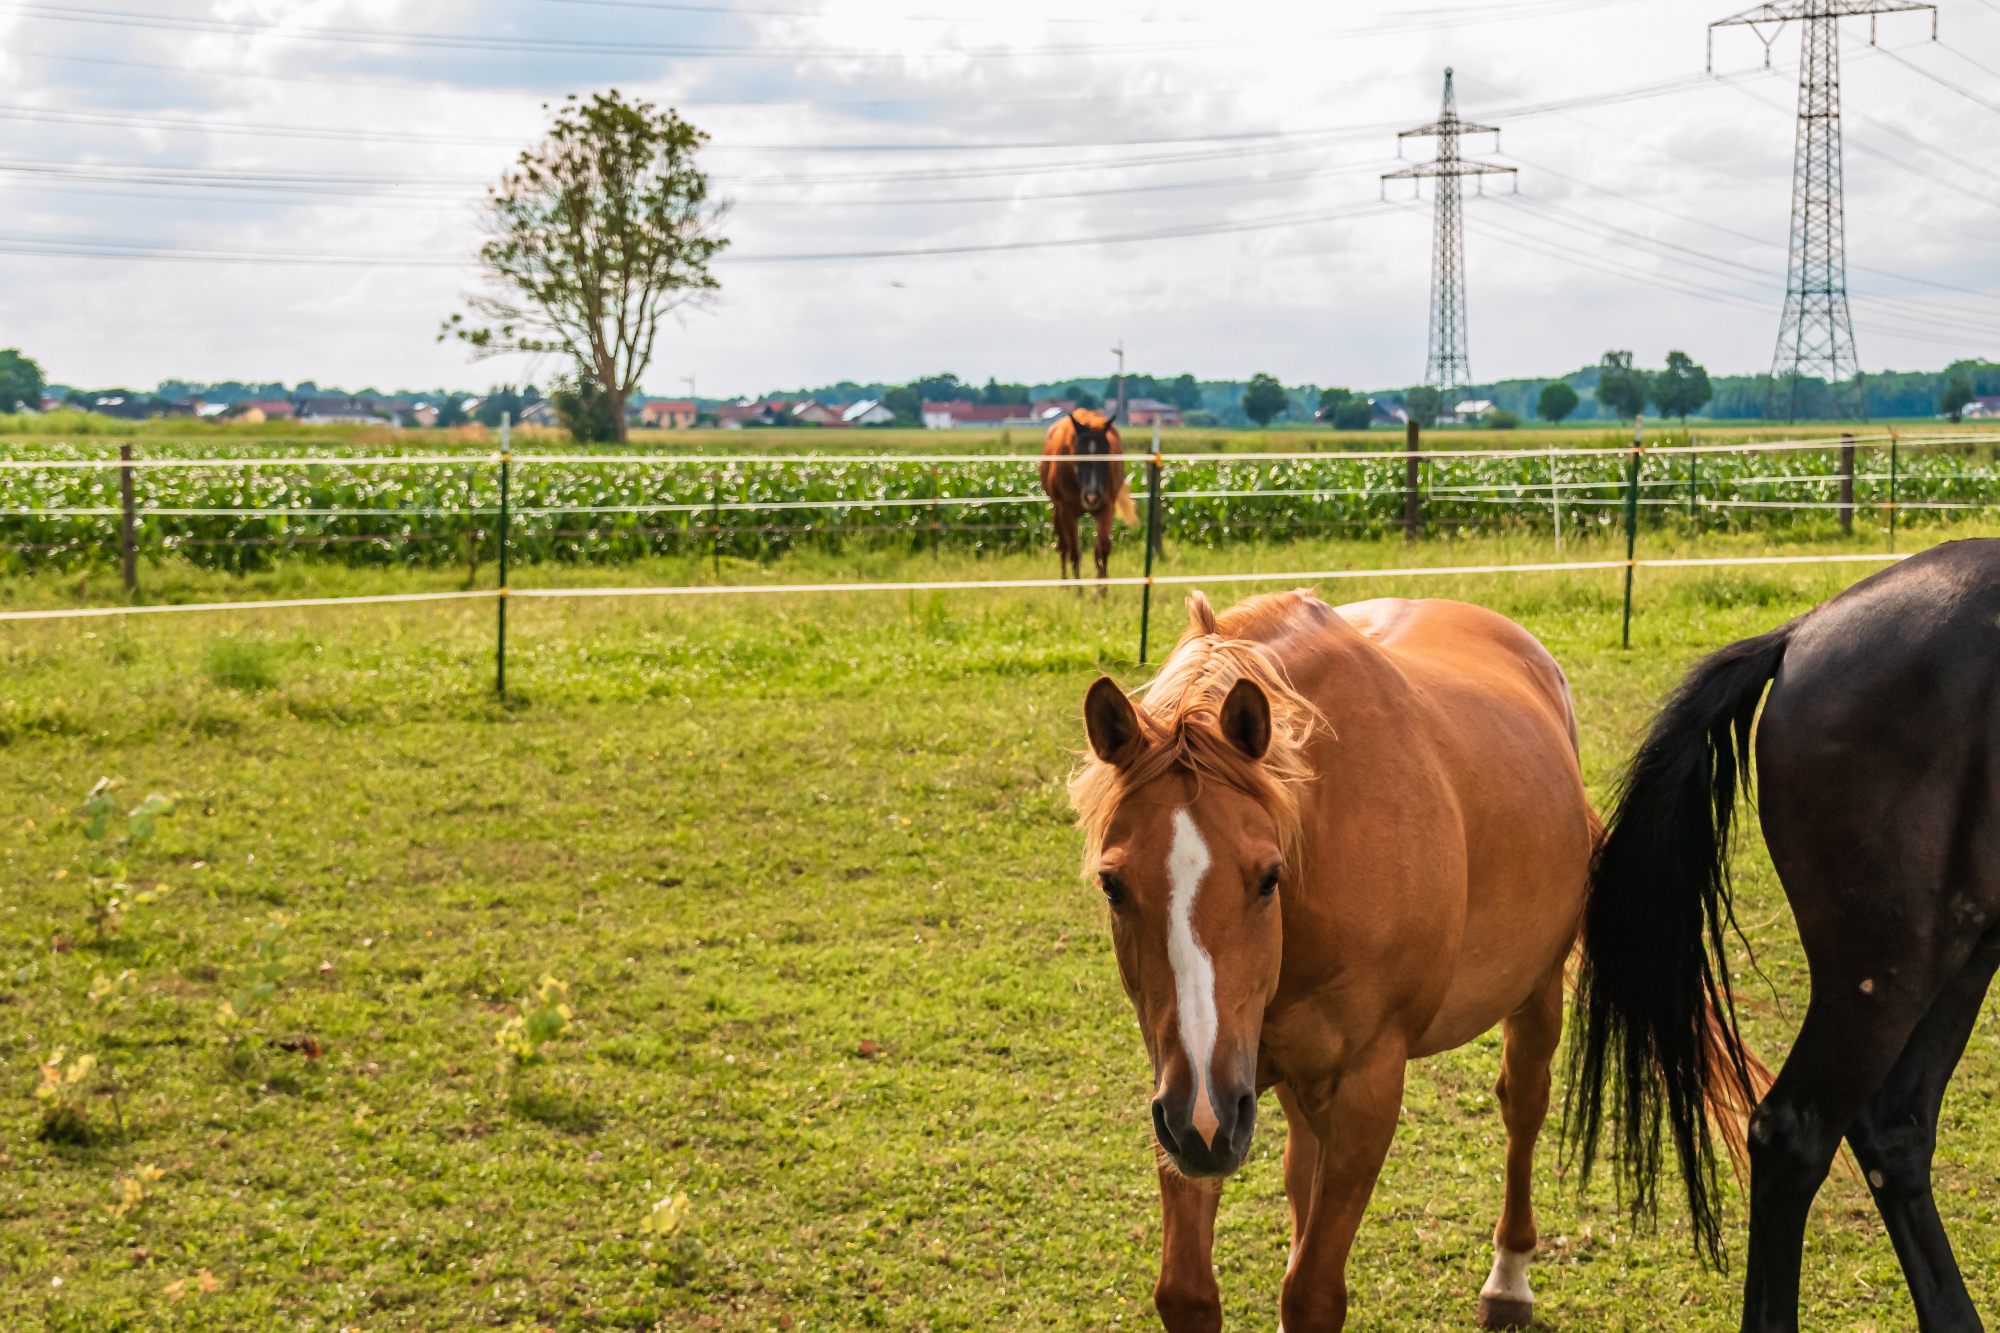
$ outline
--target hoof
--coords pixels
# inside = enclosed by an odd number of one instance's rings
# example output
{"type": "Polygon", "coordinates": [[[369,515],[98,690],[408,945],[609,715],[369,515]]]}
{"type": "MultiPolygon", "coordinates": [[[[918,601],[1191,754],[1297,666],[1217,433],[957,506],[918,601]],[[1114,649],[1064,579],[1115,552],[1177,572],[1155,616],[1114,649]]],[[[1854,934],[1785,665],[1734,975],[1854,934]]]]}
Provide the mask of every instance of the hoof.
{"type": "Polygon", "coordinates": [[[1486,1329],[1524,1329],[1532,1324],[1534,1303],[1509,1297],[1481,1295],[1478,1303],[1477,1322],[1480,1327],[1486,1329]]]}

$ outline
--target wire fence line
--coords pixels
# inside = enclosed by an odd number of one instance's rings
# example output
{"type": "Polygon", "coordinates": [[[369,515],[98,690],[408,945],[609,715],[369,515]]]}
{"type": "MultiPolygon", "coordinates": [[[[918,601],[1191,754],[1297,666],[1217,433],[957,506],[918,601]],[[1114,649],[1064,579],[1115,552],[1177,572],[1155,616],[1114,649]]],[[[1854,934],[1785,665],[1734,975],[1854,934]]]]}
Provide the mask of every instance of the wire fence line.
{"type": "MultiPolygon", "coordinates": [[[[1040,453],[848,454],[676,454],[652,452],[597,453],[581,452],[530,453],[505,451],[518,464],[639,463],[697,467],[828,463],[875,464],[1014,463],[1039,465],[1048,458],[1040,453]]],[[[222,467],[346,465],[359,466],[494,464],[502,451],[481,449],[451,454],[312,454],[131,458],[104,456],[90,458],[0,459],[0,469],[160,469],[222,467]]],[[[1836,438],[1821,436],[1777,441],[1645,446],[1650,454],[1683,455],[1823,451],[1845,442],[1864,447],[1886,445],[1894,439],[1909,447],[1990,443],[2000,437],[1959,432],[1884,432],[1836,438]]],[[[1307,453],[1298,450],[1229,453],[1229,459],[1247,462],[1294,460],[1314,456],[1364,461],[1403,460],[1408,450],[1341,450],[1307,453]]],[[[1555,446],[1502,449],[1426,449],[1425,457],[1437,459],[1543,459],[1555,446]]],[[[1215,451],[1130,450],[1121,456],[1127,461],[1157,456],[1169,463],[1215,459],[1215,451]]],[[[1555,449],[1562,458],[1623,457],[1627,445],[1555,449]]]]}
{"type": "MultiPolygon", "coordinates": [[[[288,549],[355,566],[494,562],[504,508],[513,562],[611,563],[654,554],[766,559],[800,547],[932,543],[985,553],[1045,546],[1054,533],[1032,454],[837,455],[664,455],[644,453],[468,453],[464,454],[0,459],[0,550],[15,568],[69,568],[120,553],[132,578],[139,561],[173,553],[208,568],[260,569],[288,549]],[[512,469],[512,492],[503,505],[498,473],[512,469]]],[[[1122,456],[1137,500],[1160,493],[1159,541],[1216,546],[1247,537],[1281,541],[1288,532],[1368,534],[1395,528],[1585,530],[1637,493],[1637,505],[1657,520],[1681,506],[1690,520],[1761,526],[1822,522],[1827,508],[1880,520],[1898,510],[1984,509],[2000,489],[1993,458],[2000,434],[1889,434],[1716,446],[1671,433],[1643,445],[1640,474],[1627,475],[1632,448],[1416,450],[1378,451],[1243,454],[1136,452],[1122,456]]]]}
{"type": "MultiPolygon", "coordinates": [[[[490,599],[497,605],[496,688],[504,695],[506,605],[511,599],[950,591],[1074,586],[1064,578],[757,584],[721,580],[725,538],[732,556],[762,557],[812,541],[966,542],[976,553],[1045,542],[1053,531],[1032,455],[863,456],[579,454],[327,457],[134,459],[129,445],[114,459],[0,460],[0,529],[17,564],[56,564],[118,550],[128,589],[137,589],[139,556],[195,552],[206,564],[240,568],[268,561],[275,548],[319,548],[322,558],[372,557],[428,543],[446,559],[497,560],[498,587],[455,592],[3,612],[2,620],[490,599]],[[507,569],[523,560],[603,561],[649,554],[707,555],[716,581],[663,587],[512,588],[507,569]],[[765,524],[724,524],[723,515],[766,514],[765,524]]],[[[1623,448],[1422,451],[1414,428],[1402,451],[1266,454],[1133,453],[1122,456],[1136,499],[1144,500],[1144,575],[1103,579],[1103,586],[1142,589],[1140,660],[1146,659],[1152,586],[1624,570],[1628,645],[1633,575],[1640,568],[1893,561],[1898,510],[1966,511],[1996,507],[2000,435],[1875,436],[1723,446],[1635,438],[1623,448]],[[1167,540],[1217,546],[1247,533],[1401,530],[1413,542],[1429,529],[1552,526],[1560,553],[1564,531],[1602,531],[1623,507],[1626,559],[1206,575],[1154,575],[1152,561],[1167,540]],[[1636,541],[1642,513],[1656,527],[1675,514],[1697,531],[1703,521],[1822,521],[1829,509],[1850,534],[1857,513],[1884,523],[1888,549],[1878,555],[1637,559],[1636,541]]]]}
{"type": "MultiPolygon", "coordinates": [[[[473,600],[645,598],[688,596],[857,593],[1077,588],[1076,579],[1028,579],[834,582],[783,584],[725,584],[624,587],[535,588],[514,587],[455,591],[338,597],[0,611],[0,621],[49,620],[147,614],[261,611],[293,608],[473,600]]],[[[1909,557],[1910,553],[1758,557],[1722,557],[1510,563],[1477,565],[1191,574],[1111,577],[1101,581],[1106,587],[1135,587],[1205,585],[1602,571],[1628,568],[1674,568],[1895,562],[1909,557]]]]}

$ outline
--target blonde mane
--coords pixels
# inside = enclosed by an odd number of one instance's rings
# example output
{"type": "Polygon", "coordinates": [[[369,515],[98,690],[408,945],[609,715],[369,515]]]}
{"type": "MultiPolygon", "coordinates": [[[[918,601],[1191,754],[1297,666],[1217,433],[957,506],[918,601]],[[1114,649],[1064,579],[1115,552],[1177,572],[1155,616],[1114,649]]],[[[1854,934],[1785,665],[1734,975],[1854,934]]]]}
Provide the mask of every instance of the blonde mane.
{"type": "Polygon", "coordinates": [[[1304,749],[1315,728],[1325,722],[1317,708],[1293,688],[1268,645],[1249,637],[1250,631],[1278,628],[1291,621],[1306,601],[1319,606],[1310,590],[1248,598],[1220,618],[1199,590],[1189,597],[1190,624],[1136,707],[1145,747],[1139,757],[1122,770],[1091,753],[1069,783],[1070,800],[1085,838],[1084,876],[1093,874],[1110,820],[1127,795],[1177,770],[1191,772],[1198,782],[1214,779],[1255,799],[1276,823],[1281,850],[1289,857],[1303,827],[1298,790],[1313,774],[1304,749]],[[1271,706],[1273,736],[1262,760],[1250,761],[1220,729],[1220,709],[1232,686],[1246,678],[1261,686],[1271,706]]]}

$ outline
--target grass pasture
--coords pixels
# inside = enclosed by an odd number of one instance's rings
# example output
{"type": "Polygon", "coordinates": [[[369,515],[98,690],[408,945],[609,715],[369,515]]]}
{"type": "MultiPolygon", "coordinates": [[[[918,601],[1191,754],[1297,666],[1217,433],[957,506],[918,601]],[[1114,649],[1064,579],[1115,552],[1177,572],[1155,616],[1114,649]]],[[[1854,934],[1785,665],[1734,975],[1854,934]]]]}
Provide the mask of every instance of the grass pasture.
{"type": "MultiPolygon", "coordinates": [[[[492,605],[482,602],[0,625],[0,1185],[0,1325],[68,1329],[1144,1329],[1159,1235],[1146,1106],[1148,1075],[1063,800],[1083,689],[1100,669],[1136,683],[1137,593],[1010,592],[516,602],[510,618],[512,707],[491,700],[492,605]],[[102,775],[179,802],[152,842],[128,857],[123,893],[172,887],[102,938],[90,923],[83,795],[102,775]],[[494,1035],[545,974],[564,981],[575,1021],[539,1066],[502,1081],[494,1035]],[[58,1046],[100,1057],[84,1090],[89,1142],[43,1141],[36,1066],[58,1046]],[[215,1010],[245,985],[272,912],[286,917],[279,987],[232,1042],[215,1010]],[[658,1239],[640,1226],[667,1195],[688,1200],[684,1238],[658,1239]],[[136,987],[115,1012],[86,991],[129,968],[136,987]]],[[[1329,601],[1416,590],[1493,604],[1539,633],[1572,675],[1592,791],[1600,798],[1651,705],[1695,655],[1810,607],[1873,565],[1641,571],[1631,652],[1618,650],[1619,573],[1327,582],[1329,601]]],[[[1497,1038],[1411,1066],[1404,1125],[1356,1248],[1352,1328],[1469,1329],[1498,1203],[1497,1038]]],[[[1631,1227],[1601,1181],[1586,1196],[1545,1172],[1538,1320],[1552,1330],[1734,1328],[1736,1280],[1698,1269],[1670,1202],[1657,1230],[1631,1227]]],[[[1946,1106],[1938,1190],[1976,1301],[2000,1302],[2000,1128],[1988,1105],[2000,1080],[2000,1022],[1987,1010],[1946,1106]]],[[[1858,1182],[1836,1174],[1815,1209],[1806,1263],[1809,1328],[1914,1329],[1895,1259],[1858,1182]]],[[[1267,1099],[1253,1160],[1226,1187],[1216,1255],[1231,1327],[1272,1327],[1286,1244],[1276,1103],[1267,1099]]],[[[1308,542],[1176,552],[1171,572],[1512,562],[1554,554],[1525,536],[1425,544],[1308,542]]],[[[1745,979],[1749,1035],[1775,1064],[1804,1005],[1804,962],[1756,838],[1743,846],[1740,911],[1771,986],[1745,979]]],[[[168,563],[151,575],[163,600],[327,595],[457,586],[455,572],[353,570],[300,563],[240,576],[168,563]]],[[[737,580],[1043,574],[1052,560],[797,554],[724,572],[737,580]]],[[[612,569],[534,568],[535,581],[683,583],[682,562],[654,559],[612,569]]],[[[75,604],[76,574],[9,579],[12,607],[75,604]]],[[[1745,551],[1748,539],[1718,536],[1642,554],[1745,551]]],[[[1157,643],[1184,623],[1172,592],[1157,599],[1157,643]]]]}

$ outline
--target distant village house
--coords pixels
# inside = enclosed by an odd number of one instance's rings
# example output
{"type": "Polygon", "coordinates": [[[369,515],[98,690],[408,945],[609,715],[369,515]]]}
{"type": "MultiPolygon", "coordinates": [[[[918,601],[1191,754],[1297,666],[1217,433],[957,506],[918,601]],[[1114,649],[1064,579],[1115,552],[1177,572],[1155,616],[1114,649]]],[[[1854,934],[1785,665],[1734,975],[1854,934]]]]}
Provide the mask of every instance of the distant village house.
{"type": "Polygon", "coordinates": [[[693,400],[651,400],[642,405],[639,412],[640,425],[648,428],[682,430],[691,429],[696,424],[697,406],[693,400]]]}

